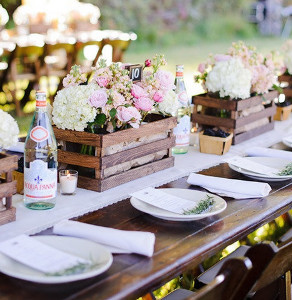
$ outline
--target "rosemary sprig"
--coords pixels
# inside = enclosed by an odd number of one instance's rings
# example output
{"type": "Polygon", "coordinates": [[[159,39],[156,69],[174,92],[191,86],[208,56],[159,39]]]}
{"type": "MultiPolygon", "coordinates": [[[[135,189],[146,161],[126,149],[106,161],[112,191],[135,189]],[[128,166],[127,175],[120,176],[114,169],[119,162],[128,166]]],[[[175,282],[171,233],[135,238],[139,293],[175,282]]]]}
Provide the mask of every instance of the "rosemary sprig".
{"type": "Polygon", "coordinates": [[[64,269],[57,272],[51,273],[45,273],[46,276],[64,276],[80,274],[92,269],[98,264],[90,263],[79,263],[69,268],[64,269]]]}
{"type": "Polygon", "coordinates": [[[200,214],[202,213],[210,210],[214,203],[214,197],[209,195],[206,195],[206,198],[199,201],[199,203],[194,208],[187,210],[185,210],[183,214],[185,215],[196,214],[200,214]]]}
{"type": "Polygon", "coordinates": [[[278,174],[278,175],[283,176],[292,175],[292,163],[290,163],[284,167],[278,174]]]}

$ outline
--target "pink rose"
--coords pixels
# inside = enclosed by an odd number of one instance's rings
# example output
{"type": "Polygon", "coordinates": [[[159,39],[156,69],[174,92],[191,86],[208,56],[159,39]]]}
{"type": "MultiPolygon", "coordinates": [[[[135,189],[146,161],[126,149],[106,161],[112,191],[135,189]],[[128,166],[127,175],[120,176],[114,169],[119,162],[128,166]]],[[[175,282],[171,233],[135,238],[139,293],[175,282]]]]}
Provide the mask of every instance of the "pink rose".
{"type": "Polygon", "coordinates": [[[153,99],[154,101],[159,103],[162,102],[163,102],[164,98],[164,93],[163,95],[162,91],[156,91],[154,95],[153,94],[153,99]]]}
{"type": "Polygon", "coordinates": [[[230,55],[219,54],[216,54],[214,57],[215,61],[218,62],[224,61],[228,61],[232,58],[231,57],[230,55]]]}
{"type": "Polygon", "coordinates": [[[141,115],[139,111],[134,107],[127,107],[121,106],[117,108],[117,117],[121,122],[125,123],[129,123],[132,127],[137,128],[139,127],[139,123],[141,119],[141,115]]]}
{"type": "Polygon", "coordinates": [[[142,97],[147,97],[148,95],[146,91],[141,87],[135,84],[133,84],[132,87],[131,93],[133,97],[137,98],[138,99],[142,97]]]}
{"type": "Polygon", "coordinates": [[[170,90],[175,88],[174,83],[174,78],[173,74],[167,71],[161,70],[160,70],[155,73],[155,78],[159,83],[160,89],[165,90],[170,90]]]}
{"type": "Polygon", "coordinates": [[[204,63],[200,63],[198,67],[198,71],[203,74],[204,73],[206,69],[206,65],[204,63]]]}
{"type": "Polygon", "coordinates": [[[104,107],[106,105],[108,98],[106,91],[102,89],[101,89],[94,92],[93,93],[88,100],[90,105],[95,108],[104,107]]]}
{"type": "Polygon", "coordinates": [[[98,76],[97,78],[96,76],[96,81],[99,86],[101,87],[105,87],[107,86],[109,82],[108,78],[107,78],[103,76],[98,76]]]}
{"type": "Polygon", "coordinates": [[[150,67],[152,63],[153,62],[149,59],[146,59],[145,61],[145,65],[146,67],[150,67]]]}
{"type": "Polygon", "coordinates": [[[151,111],[153,107],[153,102],[150,98],[144,97],[142,97],[138,99],[134,99],[134,104],[136,108],[141,110],[144,111],[151,111]]]}

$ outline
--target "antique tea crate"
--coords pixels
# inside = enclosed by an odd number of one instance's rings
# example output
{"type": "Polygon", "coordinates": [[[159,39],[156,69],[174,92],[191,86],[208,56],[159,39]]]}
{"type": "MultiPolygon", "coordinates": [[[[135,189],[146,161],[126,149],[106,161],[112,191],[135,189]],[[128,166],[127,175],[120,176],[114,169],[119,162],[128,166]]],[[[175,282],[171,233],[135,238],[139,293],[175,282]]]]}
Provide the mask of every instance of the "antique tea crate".
{"type": "Polygon", "coordinates": [[[54,132],[57,140],[61,145],[61,149],[58,150],[58,161],[63,169],[62,164],[66,164],[75,169],[79,170],[78,187],[101,192],[127,182],[173,166],[175,158],[171,156],[171,149],[175,144],[175,138],[172,133],[172,129],[176,126],[176,117],[170,117],[165,118],[160,115],[151,114],[147,123],[141,125],[138,129],[132,128],[106,134],[98,134],[68,130],[64,130],[54,127],[54,132]],[[94,155],[80,154],[81,148],[85,146],[94,148],[94,155]]]}
{"type": "Polygon", "coordinates": [[[16,155],[8,155],[0,151],[0,225],[2,225],[12,221],[15,221],[16,217],[16,209],[12,205],[12,195],[16,193],[16,186],[17,182],[13,179],[12,175],[12,171],[17,169],[18,165],[18,159],[16,155]]]}
{"type": "Polygon", "coordinates": [[[207,93],[202,95],[193,96],[194,110],[192,117],[192,122],[204,127],[205,125],[210,126],[223,128],[233,133],[233,137],[232,144],[237,144],[248,139],[273,129],[274,127],[273,117],[276,111],[276,107],[273,100],[278,96],[278,91],[272,91],[262,96],[254,96],[246,99],[236,100],[227,100],[214,97],[207,93]],[[259,111],[252,109],[257,106],[261,106],[263,102],[266,102],[265,106],[262,106],[263,109],[259,111]],[[222,117],[216,113],[223,111],[228,117],[222,117]],[[249,126],[253,124],[253,128],[249,126]],[[249,110],[249,113],[244,113],[249,110]]]}

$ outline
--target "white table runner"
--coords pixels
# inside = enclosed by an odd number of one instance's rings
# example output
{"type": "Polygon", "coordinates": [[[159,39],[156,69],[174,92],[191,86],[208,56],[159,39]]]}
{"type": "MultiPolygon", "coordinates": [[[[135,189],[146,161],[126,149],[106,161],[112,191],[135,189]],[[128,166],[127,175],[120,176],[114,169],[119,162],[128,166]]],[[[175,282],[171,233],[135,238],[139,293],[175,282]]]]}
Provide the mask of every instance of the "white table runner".
{"type": "Polygon", "coordinates": [[[13,198],[13,206],[16,207],[16,221],[0,226],[0,241],[22,234],[34,234],[53,226],[53,225],[62,220],[80,216],[87,213],[97,210],[127,198],[129,194],[147,187],[156,187],[188,175],[192,172],[197,172],[218,164],[222,162],[224,158],[231,157],[235,155],[243,155],[246,148],[253,146],[261,146],[268,147],[282,140],[282,137],[287,136],[292,134],[292,119],[280,122],[275,122],[275,129],[271,131],[231,147],[230,151],[223,156],[200,153],[196,148],[190,146],[189,153],[175,156],[175,166],[170,168],[124,184],[101,193],[91,191],[78,188],[75,196],[66,196],[58,194],[55,208],[50,210],[38,211],[31,210],[24,207],[22,200],[23,196],[17,194],[13,198]]]}

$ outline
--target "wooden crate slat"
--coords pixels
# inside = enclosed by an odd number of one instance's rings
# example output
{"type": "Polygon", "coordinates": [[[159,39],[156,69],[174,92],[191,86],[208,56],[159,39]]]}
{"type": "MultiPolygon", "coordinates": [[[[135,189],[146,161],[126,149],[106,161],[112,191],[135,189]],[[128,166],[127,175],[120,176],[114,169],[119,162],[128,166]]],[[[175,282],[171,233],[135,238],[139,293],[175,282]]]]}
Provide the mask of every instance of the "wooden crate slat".
{"type": "Polygon", "coordinates": [[[14,181],[6,183],[1,183],[0,186],[0,199],[6,197],[10,196],[16,193],[17,189],[16,190],[17,182],[15,180],[14,181]]]}
{"type": "Polygon", "coordinates": [[[236,110],[237,105],[235,101],[233,101],[221,99],[211,97],[207,94],[202,94],[204,95],[199,95],[193,96],[193,103],[196,105],[202,105],[208,107],[223,109],[232,110],[236,110]]]}
{"type": "Polygon", "coordinates": [[[288,88],[284,88],[286,89],[283,89],[283,93],[284,93],[286,97],[291,98],[292,96],[292,89],[288,88]]]}
{"type": "Polygon", "coordinates": [[[6,211],[1,211],[0,214],[0,225],[3,225],[9,222],[15,221],[16,219],[16,209],[13,207],[10,208],[5,210],[6,211]]]}
{"type": "Polygon", "coordinates": [[[78,183],[78,187],[82,188],[86,188],[92,190],[100,192],[104,191],[122,184],[148,175],[171,167],[174,165],[174,157],[168,157],[161,160],[150,163],[124,172],[120,174],[114,175],[101,181],[92,178],[88,178],[83,176],[79,176],[78,183]]]}
{"type": "Polygon", "coordinates": [[[175,136],[160,140],[146,144],[120,152],[107,156],[101,158],[101,165],[102,169],[104,169],[126,162],[142,157],[147,155],[152,154],[165,149],[175,146],[175,136]]]}
{"type": "Polygon", "coordinates": [[[235,126],[235,120],[227,118],[222,118],[214,116],[207,115],[194,113],[192,119],[193,121],[198,123],[199,124],[214,126],[220,126],[228,128],[234,128],[235,126]]]}
{"type": "Polygon", "coordinates": [[[142,125],[138,128],[130,128],[126,130],[123,130],[108,134],[102,136],[102,146],[103,148],[124,142],[128,142],[148,135],[153,135],[154,133],[158,133],[173,129],[177,124],[177,119],[174,117],[165,118],[160,120],[145,124],[142,125]]]}
{"type": "Polygon", "coordinates": [[[237,134],[239,135],[234,135],[233,139],[233,143],[234,145],[242,142],[249,139],[264,133],[269,131],[273,129],[274,127],[274,122],[271,122],[267,124],[253,129],[243,133],[237,134]]]}
{"type": "Polygon", "coordinates": [[[91,168],[100,168],[100,158],[96,156],[87,155],[74,152],[60,150],[59,148],[58,153],[58,162],[63,163],[79,166],[91,168]]]}
{"type": "Polygon", "coordinates": [[[276,106],[274,105],[272,106],[267,108],[259,112],[255,113],[253,113],[245,117],[240,118],[236,119],[235,124],[235,128],[238,128],[248,124],[267,117],[273,117],[276,112],[276,106]]]}
{"type": "Polygon", "coordinates": [[[0,153],[0,174],[2,173],[9,172],[18,168],[18,157],[15,155],[9,155],[2,153],[0,153]]]}
{"type": "Polygon", "coordinates": [[[64,130],[60,129],[55,126],[53,128],[56,139],[58,140],[71,142],[81,144],[93,146],[97,146],[101,147],[101,135],[93,134],[95,133],[88,133],[84,136],[84,132],[75,131],[71,130],[64,130]]]}

